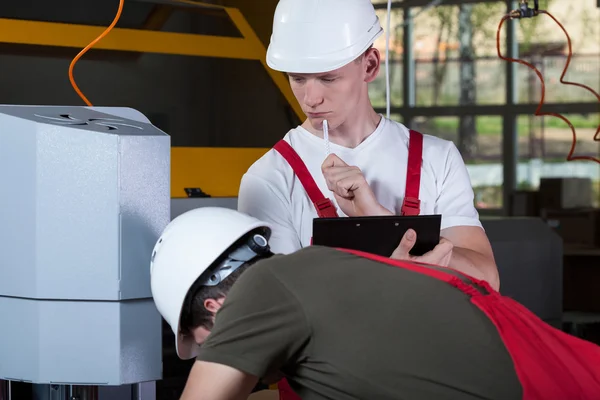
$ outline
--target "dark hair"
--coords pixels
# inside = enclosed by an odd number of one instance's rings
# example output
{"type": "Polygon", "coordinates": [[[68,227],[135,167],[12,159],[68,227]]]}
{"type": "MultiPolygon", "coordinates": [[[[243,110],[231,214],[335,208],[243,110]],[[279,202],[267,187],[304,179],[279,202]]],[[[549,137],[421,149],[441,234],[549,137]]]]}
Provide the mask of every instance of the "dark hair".
{"type": "MultiPolygon", "coordinates": [[[[180,320],[180,329],[182,333],[189,334],[194,328],[201,327],[211,330],[213,326],[213,313],[205,308],[204,303],[207,299],[218,299],[226,296],[234,284],[244,271],[253,264],[263,259],[271,257],[272,253],[268,252],[269,253],[258,256],[252,260],[243,264],[216,286],[206,286],[198,285],[198,281],[203,281],[206,276],[212,273],[212,268],[210,268],[201,275],[186,295],[184,302],[180,320]]],[[[246,235],[237,242],[233,244],[230,248],[235,248],[248,240],[249,235],[256,233],[269,236],[264,229],[259,228],[246,235]]],[[[214,262],[213,265],[217,265],[223,260],[224,256],[214,262]]],[[[228,250],[223,254],[229,254],[228,250]]]]}
{"type": "MultiPolygon", "coordinates": [[[[205,300],[210,299],[218,299],[226,296],[233,285],[239,277],[251,264],[245,263],[233,272],[225,279],[216,286],[200,286],[195,290],[192,288],[187,294],[181,316],[181,331],[186,334],[190,332],[194,329],[201,326],[209,330],[213,328],[213,313],[207,309],[204,305],[205,300]]],[[[206,275],[202,275],[202,278],[206,275]]]]}

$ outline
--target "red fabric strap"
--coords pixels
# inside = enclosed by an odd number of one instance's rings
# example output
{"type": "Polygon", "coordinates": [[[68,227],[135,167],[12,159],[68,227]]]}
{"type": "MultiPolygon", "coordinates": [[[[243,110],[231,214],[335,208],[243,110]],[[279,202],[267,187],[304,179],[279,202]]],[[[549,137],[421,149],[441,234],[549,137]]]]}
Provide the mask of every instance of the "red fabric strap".
{"type": "Polygon", "coordinates": [[[290,386],[288,381],[286,381],[288,380],[284,378],[279,381],[278,380],[277,386],[279,394],[279,400],[301,400],[301,399],[293,390],[290,386]]]}
{"type": "Polygon", "coordinates": [[[405,194],[401,210],[401,215],[405,215],[410,216],[419,215],[420,211],[420,203],[419,196],[422,160],[423,140],[423,135],[416,131],[410,130],[408,153],[407,172],[405,194]]]}
{"type": "MultiPolygon", "coordinates": [[[[410,270],[414,272],[420,273],[445,282],[450,283],[458,279],[455,275],[435,269],[429,268],[429,264],[411,262],[403,260],[399,260],[351,249],[338,249],[338,250],[383,263],[401,268],[410,270]]],[[[457,271],[453,270],[454,273],[461,276],[475,284],[481,286],[489,292],[495,291],[484,281],[482,281],[457,271]]],[[[438,266],[431,265],[431,267],[442,268],[438,266]]]]}
{"type": "Polygon", "coordinates": [[[326,198],[322,193],[302,160],[293,148],[285,140],[281,140],[275,144],[274,149],[280,153],[286,160],[300,181],[316,209],[317,213],[320,218],[333,218],[338,216],[334,206],[330,199],[326,198]]]}

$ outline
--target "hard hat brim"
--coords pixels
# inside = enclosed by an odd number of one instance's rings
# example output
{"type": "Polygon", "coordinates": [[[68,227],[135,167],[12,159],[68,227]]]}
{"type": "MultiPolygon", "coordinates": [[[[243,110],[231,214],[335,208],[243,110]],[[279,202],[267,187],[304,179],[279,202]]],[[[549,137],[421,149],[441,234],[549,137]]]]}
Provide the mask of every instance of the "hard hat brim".
{"type": "MultiPolygon", "coordinates": [[[[375,34],[367,37],[361,42],[341,50],[336,54],[326,56],[291,57],[283,55],[278,48],[278,44],[271,42],[267,50],[266,59],[267,65],[273,70],[286,73],[301,73],[305,74],[318,73],[327,73],[343,67],[355,60],[367,50],[383,34],[383,30],[380,26],[375,34]]],[[[374,26],[380,25],[378,23],[374,26]]]]}

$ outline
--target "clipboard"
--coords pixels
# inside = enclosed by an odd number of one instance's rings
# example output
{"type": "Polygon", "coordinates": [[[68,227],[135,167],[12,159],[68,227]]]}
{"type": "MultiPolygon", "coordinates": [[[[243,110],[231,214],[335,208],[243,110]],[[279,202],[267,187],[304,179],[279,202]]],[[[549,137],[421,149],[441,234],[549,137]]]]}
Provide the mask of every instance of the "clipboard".
{"type": "Polygon", "coordinates": [[[419,256],[433,249],[440,242],[441,215],[420,215],[418,216],[380,216],[325,218],[313,218],[313,229],[312,244],[323,246],[361,251],[386,257],[390,257],[399,244],[401,239],[408,229],[413,229],[417,235],[417,240],[409,254],[419,256]]]}

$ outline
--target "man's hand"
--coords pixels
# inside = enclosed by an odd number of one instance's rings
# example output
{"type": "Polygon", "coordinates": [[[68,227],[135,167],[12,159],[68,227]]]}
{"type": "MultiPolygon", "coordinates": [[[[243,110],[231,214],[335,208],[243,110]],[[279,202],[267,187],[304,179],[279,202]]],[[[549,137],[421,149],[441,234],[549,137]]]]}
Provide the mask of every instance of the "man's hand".
{"type": "Polygon", "coordinates": [[[322,171],[326,181],[328,189],[332,191],[338,204],[343,212],[349,216],[363,216],[386,215],[393,215],[390,211],[384,208],[378,201],[359,168],[354,166],[349,166],[335,154],[330,154],[325,160],[322,165],[322,171]]]}
{"type": "Polygon", "coordinates": [[[398,247],[394,251],[391,256],[392,259],[408,260],[447,267],[451,262],[454,247],[451,241],[441,237],[439,244],[434,247],[434,249],[421,256],[414,256],[409,254],[410,251],[416,243],[417,236],[415,230],[409,229],[404,235],[398,247]]]}
{"type": "Polygon", "coordinates": [[[186,384],[180,400],[240,400],[247,399],[258,382],[258,378],[228,366],[222,364],[200,361],[196,361],[191,370],[186,384]]]}
{"type": "Polygon", "coordinates": [[[458,227],[458,230],[453,228],[448,228],[441,233],[447,237],[442,237],[438,245],[432,250],[421,256],[411,256],[409,252],[416,242],[416,232],[410,228],[404,235],[399,245],[392,254],[391,259],[407,260],[426,263],[451,268],[477,279],[486,280],[494,290],[499,290],[499,281],[497,271],[490,248],[489,252],[485,251],[486,247],[480,243],[488,240],[481,229],[474,227],[458,227]],[[470,233],[472,238],[471,242],[476,241],[475,245],[471,244],[472,247],[483,249],[481,253],[465,247],[460,247],[460,245],[465,246],[465,240],[461,234],[465,230],[470,233]],[[481,238],[484,237],[485,241],[481,238]]]}

